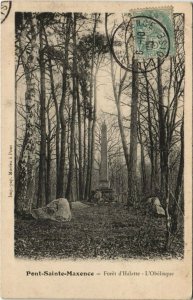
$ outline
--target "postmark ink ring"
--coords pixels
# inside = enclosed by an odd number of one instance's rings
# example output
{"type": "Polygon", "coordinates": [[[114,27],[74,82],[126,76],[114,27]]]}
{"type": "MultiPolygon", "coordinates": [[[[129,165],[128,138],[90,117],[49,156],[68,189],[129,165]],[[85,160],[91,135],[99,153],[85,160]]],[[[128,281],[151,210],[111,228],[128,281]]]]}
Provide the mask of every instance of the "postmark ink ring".
{"type": "MultiPolygon", "coordinates": [[[[122,68],[130,72],[143,73],[152,71],[156,69],[163,64],[163,63],[168,56],[170,51],[170,38],[168,33],[164,25],[157,20],[151,17],[147,16],[135,16],[130,19],[125,29],[125,38],[129,27],[132,26],[132,31],[135,35],[133,38],[134,42],[131,46],[131,50],[133,47],[133,53],[127,54],[127,47],[129,40],[125,41],[124,46],[126,47],[124,56],[130,56],[131,61],[134,56],[138,61],[138,69],[134,70],[132,67],[132,63],[125,65],[118,57],[114,48],[116,44],[115,38],[119,30],[125,26],[125,22],[122,22],[116,29],[113,34],[110,45],[110,49],[115,60],[122,68]],[[153,59],[157,58],[157,64],[153,59]],[[136,24],[132,24],[133,20],[136,24]]],[[[127,58],[126,60],[127,64],[128,62],[127,58]]]]}
{"type": "Polygon", "coordinates": [[[5,21],[9,14],[11,9],[12,2],[10,1],[2,1],[1,4],[1,24],[5,21]]]}

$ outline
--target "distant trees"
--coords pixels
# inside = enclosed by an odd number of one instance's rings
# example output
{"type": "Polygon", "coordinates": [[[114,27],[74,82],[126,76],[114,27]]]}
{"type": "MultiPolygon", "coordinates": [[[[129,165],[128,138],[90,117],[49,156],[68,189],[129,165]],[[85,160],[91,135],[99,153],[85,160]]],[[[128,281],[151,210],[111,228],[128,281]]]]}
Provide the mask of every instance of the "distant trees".
{"type": "Polygon", "coordinates": [[[53,198],[66,197],[70,200],[78,198],[88,200],[91,190],[95,143],[96,111],[97,102],[96,89],[96,77],[103,59],[103,55],[107,49],[105,45],[105,37],[97,31],[97,25],[100,21],[100,14],[76,14],[42,13],[30,14],[18,13],[16,17],[16,71],[17,91],[21,104],[16,103],[18,124],[17,137],[17,155],[20,155],[20,160],[16,159],[17,169],[16,208],[18,203],[26,206],[23,200],[19,200],[21,196],[26,199],[24,191],[19,188],[20,184],[27,193],[30,187],[21,183],[30,172],[23,172],[24,164],[22,160],[25,155],[25,145],[31,137],[35,141],[30,155],[33,160],[33,168],[34,172],[31,177],[36,183],[34,193],[29,193],[30,201],[28,212],[33,204],[37,207],[43,206],[53,198]],[[27,94],[31,93],[30,104],[24,104],[22,88],[27,85],[27,94]],[[26,119],[27,141],[23,133],[24,120],[26,119]],[[81,34],[85,27],[87,35],[81,34]],[[23,73],[26,78],[26,84],[23,80],[23,73]],[[33,21],[37,26],[32,27],[33,21]]]}
{"type": "MultiPolygon", "coordinates": [[[[183,183],[183,132],[183,106],[184,84],[184,58],[183,37],[184,31],[183,18],[183,14],[174,14],[174,26],[176,42],[176,56],[166,59],[162,66],[159,58],[151,61],[155,67],[152,71],[145,70],[145,64],[143,73],[137,72],[137,61],[133,60],[131,65],[131,49],[129,49],[129,40],[132,39],[132,33],[125,35],[120,31],[125,29],[123,22],[116,33],[119,38],[113,40],[114,44],[111,44],[111,37],[116,28],[116,22],[112,20],[108,22],[112,24],[111,33],[108,32],[109,48],[113,47],[120,62],[124,65],[128,65],[131,71],[124,70],[114,62],[114,58],[110,55],[111,67],[111,73],[114,96],[114,100],[117,108],[117,115],[128,174],[128,205],[137,204],[141,192],[141,199],[150,196],[158,196],[165,210],[167,234],[166,241],[166,248],[169,248],[170,238],[171,234],[177,231],[177,221],[176,212],[180,211],[179,193],[178,186],[181,191],[183,183]],[[128,108],[130,114],[126,115],[121,112],[121,104],[128,108]],[[137,171],[140,164],[141,178],[141,189],[139,183],[137,171]],[[127,125],[125,126],[123,120],[125,116],[127,120],[127,125]],[[128,49],[124,53],[123,49],[128,49]],[[150,173],[150,179],[147,177],[150,173]],[[140,148],[140,156],[138,151],[140,148]],[[176,166],[178,170],[176,173],[176,166]]],[[[106,16],[106,26],[108,17],[113,18],[112,14],[111,16],[106,16]]],[[[123,17],[127,20],[127,16],[123,17]]]]}
{"type": "MultiPolygon", "coordinates": [[[[112,54],[110,55],[111,67],[111,74],[113,89],[114,97],[117,109],[118,122],[121,136],[122,144],[124,152],[125,159],[128,172],[128,206],[132,205],[136,205],[137,201],[137,145],[138,141],[137,137],[138,127],[137,123],[138,109],[138,73],[137,60],[132,57],[132,70],[131,78],[127,69],[122,72],[118,70],[116,73],[114,65],[113,58],[112,54]],[[128,143],[126,139],[127,135],[126,136],[123,121],[123,117],[121,109],[121,99],[128,90],[130,94],[131,101],[127,102],[130,107],[130,113],[129,122],[130,136],[130,145],[128,148],[128,143]],[[120,72],[119,76],[116,74],[120,72]]],[[[126,61],[126,64],[129,64],[129,60],[128,53],[124,53],[123,61],[126,61]]],[[[129,42],[124,39],[124,43],[126,44],[129,42]]],[[[110,47],[112,41],[108,41],[110,47]]],[[[106,17],[106,24],[107,22],[107,15],[106,17]]],[[[116,48],[116,41],[115,46],[116,48]]],[[[126,40],[126,34],[125,37],[126,40]]]]}
{"type": "Polygon", "coordinates": [[[150,193],[159,196],[166,213],[166,217],[167,237],[166,248],[169,248],[171,233],[176,232],[177,226],[177,220],[174,207],[178,207],[177,211],[180,211],[178,187],[181,191],[183,178],[182,174],[183,164],[183,132],[183,107],[184,85],[184,59],[183,36],[183,15],[175,15],[174,18],[176,40],[178,38],[178,44],[176,41],[176,56],[168,59],[161,66],[158,58],[158,66],[155,71],[148,73],[144,73],[144,78],[141,78],[139,86],[142,110],[140,112],[140,119],[141,125],[147,132],[143,138],[148,151],[151,165],[151,172],[150,193]],[[180,175],[175,174],[175,166],[179,166],[179,173],[180,175]]]}

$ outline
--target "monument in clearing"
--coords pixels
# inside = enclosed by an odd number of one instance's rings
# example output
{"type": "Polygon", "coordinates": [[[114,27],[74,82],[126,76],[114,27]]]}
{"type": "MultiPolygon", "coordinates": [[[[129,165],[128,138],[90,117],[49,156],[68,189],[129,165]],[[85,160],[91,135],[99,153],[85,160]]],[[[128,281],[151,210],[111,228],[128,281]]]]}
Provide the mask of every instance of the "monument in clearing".
{"type": "Polygon", "coordinates": [[[99,181],[99,190],[102,194],[102,199],[103,197],[104,201],[109,201],[113,200],[113,191],[110,187],[109,177],[108,170],[108,159],[107,140],[107,126],[104,120],[101,127],[101,163],[99,181]]]}

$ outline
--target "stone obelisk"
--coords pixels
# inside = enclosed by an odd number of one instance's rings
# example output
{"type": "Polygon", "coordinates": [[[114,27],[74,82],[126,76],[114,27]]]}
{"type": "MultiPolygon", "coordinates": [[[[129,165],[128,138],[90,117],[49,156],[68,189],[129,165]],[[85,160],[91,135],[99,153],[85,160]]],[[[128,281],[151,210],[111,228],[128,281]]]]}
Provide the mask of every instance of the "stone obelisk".
{"type": "Polygon", "coordinates": [[[101,132],[101,163],[100,172],[99,187],[101,190],[104,189],[109,189],[109,185],[108,170],[108,158],[107,141],[107,127],[105,121],[102,123],[101,132]]]}

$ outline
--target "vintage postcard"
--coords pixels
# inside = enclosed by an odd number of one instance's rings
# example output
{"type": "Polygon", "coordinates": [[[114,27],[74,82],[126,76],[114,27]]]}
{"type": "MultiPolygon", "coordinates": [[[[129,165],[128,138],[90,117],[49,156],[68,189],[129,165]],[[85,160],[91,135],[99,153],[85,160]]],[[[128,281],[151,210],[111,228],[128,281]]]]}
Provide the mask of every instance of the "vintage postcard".
{"type": "Polygon", "coordinates": [[[2,298],[119,299],[176,299],[187,300],[192,298],[192,25],[192,3],[159,2],[31,1],[1,1],[1,189],[1,262],[2,298]]]}

